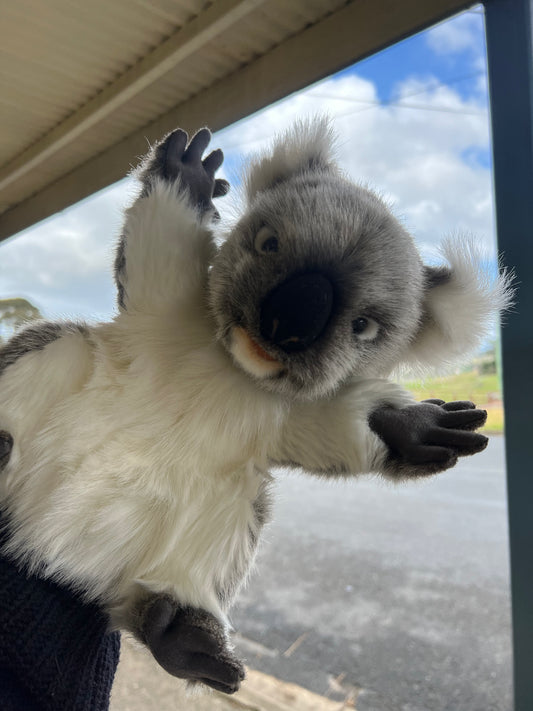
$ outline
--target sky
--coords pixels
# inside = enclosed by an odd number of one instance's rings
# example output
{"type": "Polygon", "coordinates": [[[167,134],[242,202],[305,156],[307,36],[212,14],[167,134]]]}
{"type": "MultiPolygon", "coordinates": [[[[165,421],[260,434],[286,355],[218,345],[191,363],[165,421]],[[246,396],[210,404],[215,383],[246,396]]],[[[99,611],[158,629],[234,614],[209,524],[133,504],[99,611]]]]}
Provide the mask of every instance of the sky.
{"type": "MultiPolygon", "coordinates": [[[[383,196],[417,242],[425,260],[438,264],[438,243],[449,235],[473,234],[493,261],[495,257],[494,220],[483,11],[476,7],[425,32],[408,39],[215,134],[211,146],[223,148],[226,160],[221,172],[235,187],[231,195],[217,203],[221,214],[233,214],[238,204],[239,171],[250,155],[266,147],[274,135],[288,127],[295,119],[328,112],[338,135],[338,158],[343,169],[355,180],[373,188],[383,196]]],[[[113,253],[121,222],[121,212],[136,192],[131,179],[125,179],[51,218],[0,244],[0,298],[23,297],[35,304],[46,318],[77,318],[91,321],[111,319],[115,311],[115,292],[112,275],[113,253]]]]}

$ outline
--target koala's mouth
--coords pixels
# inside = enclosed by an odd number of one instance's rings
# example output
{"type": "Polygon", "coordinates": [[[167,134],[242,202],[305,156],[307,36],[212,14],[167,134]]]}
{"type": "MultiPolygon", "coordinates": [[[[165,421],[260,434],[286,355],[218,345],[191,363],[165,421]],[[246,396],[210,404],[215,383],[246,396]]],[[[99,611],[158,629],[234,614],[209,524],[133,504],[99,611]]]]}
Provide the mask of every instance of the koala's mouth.
{"type": "Polygon", "coordinates": [[[230,346],[229,350],[235,359],[241,366],[244,370],[253,375],[261,378],[274,376],[279,374],[284,368],[283,364],[260,346],[248,333],[244,328],[235,326],[232,330],[230,346]]]}

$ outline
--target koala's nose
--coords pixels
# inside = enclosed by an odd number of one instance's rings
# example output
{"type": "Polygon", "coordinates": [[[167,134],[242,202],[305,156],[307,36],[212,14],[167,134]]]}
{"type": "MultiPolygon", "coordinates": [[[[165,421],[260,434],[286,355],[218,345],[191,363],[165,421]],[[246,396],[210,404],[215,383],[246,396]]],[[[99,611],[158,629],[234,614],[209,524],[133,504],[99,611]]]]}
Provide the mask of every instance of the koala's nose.
{"type": "Polygon", "coordinates": [[[287,279],[268,294],[261,305],[260,320],[260,330],[263,338],[288,353],[304,350],[317,340],[324,330],[330,318],[333,306],[334,292],[332,284],[328,278],[319,273],[307,273],[287,279]]]}

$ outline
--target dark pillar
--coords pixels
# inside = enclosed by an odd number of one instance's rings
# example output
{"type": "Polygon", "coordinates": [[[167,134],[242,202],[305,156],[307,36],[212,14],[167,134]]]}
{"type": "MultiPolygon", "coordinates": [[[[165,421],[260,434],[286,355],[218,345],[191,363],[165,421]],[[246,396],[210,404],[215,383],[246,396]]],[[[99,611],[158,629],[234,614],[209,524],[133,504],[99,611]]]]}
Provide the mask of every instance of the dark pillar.
{"type": "Polygon", "coordinates": [[[517,277],[518,299],[515,311],[507,316],[502,335],[503,376],[506,424],[506,438],[513,616],[515,711],[533,711],[533,456],[529,449],[533,447],[533,127],[533,78],[532,23],[533,0],[485,0],[489,78],[491,103],[498,245],[504,256],[504,263],[514,268],[517,277]]]}

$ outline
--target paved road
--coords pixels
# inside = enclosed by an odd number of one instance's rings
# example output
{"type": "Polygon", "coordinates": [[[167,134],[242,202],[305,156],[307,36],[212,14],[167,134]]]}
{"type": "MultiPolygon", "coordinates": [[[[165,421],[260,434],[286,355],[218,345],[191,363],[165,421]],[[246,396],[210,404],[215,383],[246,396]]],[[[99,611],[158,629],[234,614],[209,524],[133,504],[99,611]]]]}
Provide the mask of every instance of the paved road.
{"type": "Polygon", "coordinates": [[[243,637],[238,646],[253,667],[334,698],[357,697],[357,711],[508,711],[511,707],[511,659],[508,563],[503,438],[494,437],[485,453],[463,461],[455,470],[421,482],[393,486],[371,478],[332,483],[295,475],[282,475],[278,481],[274,523],[268,528],[258,561],[258,569],[231,618],[243,637]]]}

